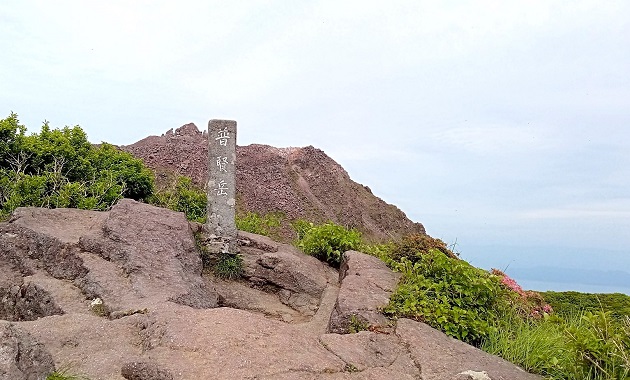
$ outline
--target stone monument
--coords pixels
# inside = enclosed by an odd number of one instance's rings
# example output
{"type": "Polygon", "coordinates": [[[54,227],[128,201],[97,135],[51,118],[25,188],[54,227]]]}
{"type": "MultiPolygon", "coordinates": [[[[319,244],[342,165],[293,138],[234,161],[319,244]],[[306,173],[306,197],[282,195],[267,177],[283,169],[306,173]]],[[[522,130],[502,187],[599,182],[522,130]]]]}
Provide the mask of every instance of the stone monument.
{"type": "Polygon", "coordinates": [[[237,253],[237,230],[235,222],[236,186],[236,150],[237,122],[230,120],[210,120],[208,128],[209,156],[209,177],[207,189],[208,202],[207,219],[207,231],[214,236],[214,250],[218,253],[237,253]]]}

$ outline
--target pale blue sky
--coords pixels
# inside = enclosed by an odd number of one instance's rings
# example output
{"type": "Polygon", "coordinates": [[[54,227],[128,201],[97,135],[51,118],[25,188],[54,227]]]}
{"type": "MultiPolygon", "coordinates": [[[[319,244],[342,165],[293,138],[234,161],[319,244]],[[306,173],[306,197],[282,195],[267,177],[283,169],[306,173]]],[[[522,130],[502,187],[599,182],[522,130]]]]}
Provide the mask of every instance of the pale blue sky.
{"type": "Polygon", "coordinates": [[[80,124],[93,142],[128,144],[192,121],[203,129],[210,118],[232,118],[239,122],[239,144],[262,143],[277,146],[317,146],[345,167],[354,180],[369,186],[375,194],[400,207],[411,219],[424,223],[429,234],[457,243],[463,257],[478,265],[519,268],[550,266],[630,272],[630,2],[624,1],[281,1],[58,1],[4,0],[0,4],[0,118],[14,110],[31,130],[37,130],[45,119],[55,126],[80,124]]]}

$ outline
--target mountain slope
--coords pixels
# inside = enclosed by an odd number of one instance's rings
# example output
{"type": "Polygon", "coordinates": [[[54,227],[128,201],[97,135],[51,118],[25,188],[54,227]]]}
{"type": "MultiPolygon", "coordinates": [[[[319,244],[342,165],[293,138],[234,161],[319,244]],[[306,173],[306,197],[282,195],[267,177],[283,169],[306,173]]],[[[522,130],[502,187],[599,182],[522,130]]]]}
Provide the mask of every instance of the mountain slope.
{"type": "MultiPolygon", "coordinates": [[[[264,145],[237,146],[237,206],[240,212],[252,211],[261,214],[272,212],[283,212],[289,220],[301,218],[321,222],[330,220],[345,226],[359,228],[368,238],[381,239],[403,236],[412,233],[426,233],[422,224],[411,222],[401,210],[373,195],[369,188],[353,181],[342,167],[322,151],[311,146],[300,148],[276,148],[264,145]]],[[[139,158],[165,178],[172,172],[191,177],[197,185],[204,186],[207,181],[208,145],[206,132],[201,133],[194,124],[187,124],[175,130],[170,130],[161,136],[150,136],[135,143],[121,148],[139,158]]]]}

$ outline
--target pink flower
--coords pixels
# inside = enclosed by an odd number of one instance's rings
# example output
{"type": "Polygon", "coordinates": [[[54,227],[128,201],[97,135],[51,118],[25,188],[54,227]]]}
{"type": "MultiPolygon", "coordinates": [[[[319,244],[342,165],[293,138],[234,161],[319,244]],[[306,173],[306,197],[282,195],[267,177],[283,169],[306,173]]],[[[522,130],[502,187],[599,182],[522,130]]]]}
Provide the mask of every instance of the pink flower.
{"type": "Polygon", "coordinates": [[[513,291],[524,297],[526,297],[526,295],[521,286],[517,284],[517,282],[508,276],[504,274],[501,280],[503,284],[513,291]]]}
{"type": "Polygon", "coordinates": [[[548,304],[545,304],[543,307],[543,311],[548,314],[551,314],[553,311],[552,307],[548,304]]]}

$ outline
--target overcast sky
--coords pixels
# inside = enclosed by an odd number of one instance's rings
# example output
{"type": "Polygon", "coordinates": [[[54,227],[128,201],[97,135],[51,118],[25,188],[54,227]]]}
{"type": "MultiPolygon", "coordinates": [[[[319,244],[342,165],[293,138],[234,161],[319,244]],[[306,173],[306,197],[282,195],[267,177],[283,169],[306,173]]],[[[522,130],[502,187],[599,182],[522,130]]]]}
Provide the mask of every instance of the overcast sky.
{"type": "Polygon", "coordinates": [[[370,187],[376,195],[401,208],[411,219],[422,222],[430,234],[456,244],[463,257],[483,267],[554,267],[630,271],[630,1],[480,1],[153,1],[53,1],[3,0],[0,5],[0,118],[16,112],[31,131],[37,131],[45,119],[55,127],[79,124],[93,141],[129,144],[149,135],[158,135],[192,121],[203,129],[212,117],[238,120],[240,146],[257,142],[281,147],[315,145],[345,167],[353,179],[370,187]]]}

